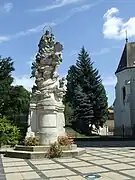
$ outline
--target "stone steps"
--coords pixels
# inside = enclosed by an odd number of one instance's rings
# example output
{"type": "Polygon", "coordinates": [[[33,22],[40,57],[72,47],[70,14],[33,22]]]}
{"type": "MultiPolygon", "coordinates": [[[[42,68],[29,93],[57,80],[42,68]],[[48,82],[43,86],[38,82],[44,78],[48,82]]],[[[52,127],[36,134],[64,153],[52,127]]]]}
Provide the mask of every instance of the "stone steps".
{"type": "Polygon", "coordinates": [[[5,153],[5,157],[15,158],[28,159],[41,159],[46,157],[47,152],[43,151],[37,152],[28,151],[24,151],[18,150],[20,151],[14,150],[7,150],[5,153]]]}
{"type": "MultiPolygon", "coordinates": [[[[6,150],[4,154],[5,154],[5,157],[15,158],[28,159],[41,159],[46,158],[47,152],[48,151],[38,151],[40,152],[33,151],[35,152],[30,151],[12,150],[6,150]]],[[[87,151],[83,148],[76,148],[78,149],[63,151],[62,153],[62,157],[72,157],[79,156],[85,153],[87,151]]]]}

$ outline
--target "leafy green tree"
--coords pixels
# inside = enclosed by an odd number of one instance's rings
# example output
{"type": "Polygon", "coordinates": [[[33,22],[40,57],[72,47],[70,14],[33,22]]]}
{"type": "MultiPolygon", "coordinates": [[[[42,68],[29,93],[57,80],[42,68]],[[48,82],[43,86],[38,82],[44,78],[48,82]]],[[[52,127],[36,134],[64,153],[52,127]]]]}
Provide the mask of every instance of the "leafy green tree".
{"type": "Polygon", "coordinates": [[[7,109],[9,109],[9,98],[10,100],[9,94],[11,89],[11,85],[13,82],[12,71],[14,71],[13,62],[11,58],[10,57],[6,58],[2,58],[0,55],[0,115],[3,117],[6,113],[7,109]]]}
{"type": "Polygon", "coordinates": [[[11,89],[10,94],[10,98],[9,105],[10,107],[7,112],[6,115],[15,125],[20,128],[22,135],[22,136],[26,136],[25,135],[27,128],[28,115],[29,111],[30,97],[30,92],[29,92],[22,86],[12,86],[11,89]]]}
{"type": "Polygon", "coordinates": [[[30,92],[29,92],[22,86],[20,86],[16,85],[18,86],[13,86],[11,87],[10,96],[10,104],[11,110],[12,110],[14,114],[18,115],[19,114],[27,114],[29,109],[30,97],[30,92]]]}
{"type": "MultiPolygon", "coordinates": [[[[102,86],[102,81],[100,76],[98,70],[93,67],[93,62],[91,62],[91,57],[90,59],[89,55],[83,47],[79,55],[77,60],[76,65],[71,66],[69,72],[68,70],[67,83],[67,92],[65,97],[67,103],[69,101],[73,107],[74,113],[79,112],[79,107],[80,109],[80,113],[82,112],[83,116],[78,116],[80,122],[81,120],[83,125],[84,124],[84,122],[88,122],[90,123],[89,131],[92,131],[92,126],[95,125],[97,129],[99,126],[103,126],[104,123],[107,118],[107,112],[108,114],[107,107],[108,107],[106,94],[103,84],[102,86]],[[89,113],[88,114],[83,111],[81,107],[82,106],[83,108],[83,102],[85,102],[85,108],[88,109],[89,113]],[[77,105],[77,101],[78,103],[80,100],[80,106],[77,105]],[[87,117],[85,119],[84,116],[86,116],[87,117]]],[[[74,117],[76,120],[77,121],[77,117],[74,117]]],[[[80,124],[80,129],[82,128],[80,124]]]]}
{"type": "Polygon", "coordinates": [[[8,145],[13,146],[17,144],[18,144],[19,141],[21,137],[20,131],[17,127],[13,125],[12,125],[5,117],[1,119],[0,117],[0,146],[3,145],[8,145]]]}
{"type": "Polygon", "coordinates": [[[13,123],[23,130],[20,131],[24,133],[27,127],[27,119],[29,108],[30,97],[30,93],[22,86],[12,86],[14,78],[12,76],[12,72],[15,70],[13,66],[13,62],[11,58],[10,57],[6,58],[2,58],[0,55],[0,115],[1,117],[5,117],[10,120],[11,123],[13,123]]]}

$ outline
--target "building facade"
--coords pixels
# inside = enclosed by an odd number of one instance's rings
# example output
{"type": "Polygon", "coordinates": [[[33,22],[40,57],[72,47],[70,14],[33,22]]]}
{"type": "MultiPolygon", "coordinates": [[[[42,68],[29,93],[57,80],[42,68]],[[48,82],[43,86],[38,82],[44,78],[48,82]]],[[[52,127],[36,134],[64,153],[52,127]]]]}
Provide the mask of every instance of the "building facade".
{"type": "Polygon", "coordinates": [[[114,111],[114,134],[116,135],[120,135],[127,136],[134,135],[135,127],[135,42],[127,42],[125,45],[119,64],[115,74],[117,78],[117,83],[115,87],[115,94],[114,111]]]}

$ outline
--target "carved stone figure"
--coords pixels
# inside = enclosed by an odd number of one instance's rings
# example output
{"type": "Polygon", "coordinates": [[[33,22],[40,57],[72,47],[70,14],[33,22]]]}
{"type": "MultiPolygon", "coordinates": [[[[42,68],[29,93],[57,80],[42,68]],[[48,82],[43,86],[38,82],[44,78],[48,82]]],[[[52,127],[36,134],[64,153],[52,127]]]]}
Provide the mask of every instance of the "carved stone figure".
{"type": "Polygon", "coordinates": [[[36,56],[36,63],[34,63],[35,67],[34,71],[33,72],[33,76],[34,76],[36,80],[35,81],[38,90],[45,89],[51,90],[52,89],[57,89],[57,94],[59,94],[58,91],[60,84],[59,77],[56,71],[57,67],[59,66],[62,61],[62,54],[63,46],[59,43],[61,42],[55,42],[55,38],[54,35],[47,30],[46,31],[41,38],[38,46],[39,48],[38,52],[36,56]]]}

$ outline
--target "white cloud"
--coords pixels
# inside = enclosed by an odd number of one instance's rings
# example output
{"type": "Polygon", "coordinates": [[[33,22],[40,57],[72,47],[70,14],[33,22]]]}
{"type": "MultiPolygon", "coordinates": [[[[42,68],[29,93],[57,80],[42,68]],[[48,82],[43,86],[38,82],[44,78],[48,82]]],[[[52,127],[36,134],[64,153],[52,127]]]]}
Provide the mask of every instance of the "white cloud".
{"type": "MultiPolygon", "coordinates": [[[[31,91],[33,86],[34,84],[35,86],[35,79],[34,78],[30,78],[30,76],[26,74],[19,76],[14,76],[14,80],[13,84],[14,86],[18,85],[22,85],[23,87],[29,91],[31,91]]],[[[66,77],[66,74],[64,74],[60,73],[60,77],[63,78],[61,77],[66,77]]]]}
{"type": "Polygon", "coordinates": [[[0,36],[0,43],[4,42],[9,40],[9,37],[5,36],[0,36]]]}
{"type": "Polygon", "coordinates": [[[13,3],[9,2],[5,3],[4,5],[0,5],[0,12],[4,12],[7,13],[11,12],[11,11],[13,8],[13,3]]]}
{"type": "Polygon", "coordinates": [[[103,31],[104,37],[110,39],[119,39],[117,40],[125,39],[126,37],[126,30],[128,34],[128,37],[134,37],[135,35],[135,17],[131,17],[126,21],[122,20],[124,19],[116,16],[119,12],[119,9],[115,8],[117,7],[114,7],[110,9],[105,13],[103,19],[104,17],[103,31]]]}
{"type": "Polygon", "coordinates": [[[28,60],[26,64],[31,68],[32,64],[35,60],[37,53],[36,53],[29,59],[31,60],[28,60]]]}
{"type": "Polygon", "coordinates": [[[4,8],[5,12],[9,13],[13,8],[13,3],[9,2],[4,4],[4,8]]]}
{"type": "Polygon", "coordinates": [[[93,55],[91,56],[96,56],[103,55],[110,52],[112,50],[109,48],[103,48],[99,51],[91,53],[93,55]]]}
{"type": "Polygon", "coordinates": [[[44,23],[33,28],[31,28],[25,31],[19,31],[21,32],[14,34],[16,35],[10,36],[13,38],[18,38],[19,37],[28,35],[36,33],[41,32],[45,26],[49,24],[51,27],[55,26],[56,24],[52,22],[50,23],[44,23]]]}
{"type": "Polygon", "coordinates": [[[31,89],[35,83],[34,84],[34,79],[33,78],[29,78],[31,77],[27,75],[21,75],[23,76],[14,77],[14,80],[13,85],[21,85],[25,87],[23,88],[25,88],[30,91],[31,91],[31,89]]]}
{"type": "Polygon", "coordinates": [[[72,50],[69,54],[69,56],[76,56],[78,54],[77,50],[72,50]]]}
{"type": "Polygon", "coordinates": [[[116,77],[114,76],[109,76],[107,77],[103,77],[103,85],[107,87],[108,86],[115,86],[116,84],[116,77]]]}
{"type": "Polygon", "coordinates": [[[92,56],[97,56],[106,54],[111,52],[112,49],[117,49],[121,47],[119,46],[113,46],[109,48],[103,48],[100,50],[96,52],[91,53],[92,56]]]}
{"type": "MultiPolygon", "coordinates": [[[[104,0],[100,0],[100,1],[95,2],[97,3],[90,4],[86,4],[75,8],[70,11],[67,16],[66,16],[62,18],[55,19],[55,20],[49,23],[49,22],[44,23],[32,28],[28,29],[24,31],[21,31],[13,35],[9,36],[8,35],[8,39],[6,41],[17,38],[24,36],[33,34],[43,31],[43,28],[47,25],[52,26],[50,27],[56,26],[64,22],[69,19],[77,13],[78,13],[89,10],[91,8],[97,5],[104,0]]],[[[4,42],[6,40],[1,40],[0,42],[4,42]]]]}
{"type": "Polygon", "coordinates": [[[55,0],[54,3],[53,3],[50,5],[43,7],[30,10],[28,11],[36,12],[40,12],[47,11],[58,8],[71,4],[74,4],[85,0],[55,0]]]}

